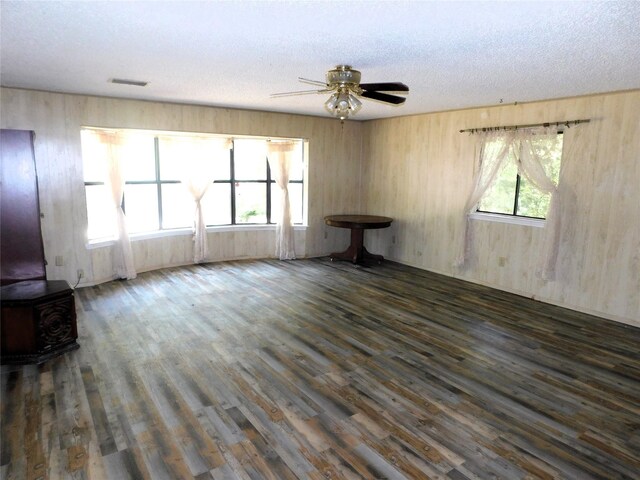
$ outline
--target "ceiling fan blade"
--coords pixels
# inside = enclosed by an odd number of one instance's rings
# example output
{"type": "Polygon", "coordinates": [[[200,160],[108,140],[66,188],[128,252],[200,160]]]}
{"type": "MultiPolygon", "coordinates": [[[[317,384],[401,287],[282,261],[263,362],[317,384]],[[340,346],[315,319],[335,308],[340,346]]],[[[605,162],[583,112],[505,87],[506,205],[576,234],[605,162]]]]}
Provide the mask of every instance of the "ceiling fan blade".
{"type": "Polygon", "coordinates": [[[308,79],[302,77],[298,77],[298,80],[301,82],[310,84],[314,85],[323,86],[323,87],[327,85],[326,84],[325,82],[308,79]]]}
{"type": "Polygon", "coordinates": [[[373,91],[364,91],[359,95],[362,97],[387,103],[396,104],[396,105],[404,103],[406,100],[406,98],[373,91]]]}
{"type": "Polygon", "coordinates": [[[370,91],[400,92],[409,92],[409,87],[401,82],[389,82],[387,83],[362,83],[359,85],[363,90],[370,91]]]}
{"type": "Polygon", "coordinates": [[[328,90],[324,89],[322,90],[312,90],[296,91],[279,93],[271,94],[270,97],[275,98],[275,97],[292,96],[300,95],[315,94],[327,93],[331,91],[332,90],[328,90]]]}

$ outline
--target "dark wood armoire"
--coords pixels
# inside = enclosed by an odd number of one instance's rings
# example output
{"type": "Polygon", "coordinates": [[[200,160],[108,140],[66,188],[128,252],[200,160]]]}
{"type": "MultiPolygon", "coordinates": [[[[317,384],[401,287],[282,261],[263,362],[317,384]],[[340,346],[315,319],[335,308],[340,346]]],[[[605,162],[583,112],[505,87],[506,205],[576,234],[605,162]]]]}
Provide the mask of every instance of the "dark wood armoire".
{"type": "Polygon", "coordinates": [[[34,133],[30,131],[14,130],[0,130],[0,141],[1,182],[0,189],[0,260],[1,284],[0,354],[2,363],[39,363],[70,350],[78,348],[75,306],[73,292],[66,281],[48,281],[46,277],[44,250],[41,231],[38,189],[34,149],[34,133]]]}

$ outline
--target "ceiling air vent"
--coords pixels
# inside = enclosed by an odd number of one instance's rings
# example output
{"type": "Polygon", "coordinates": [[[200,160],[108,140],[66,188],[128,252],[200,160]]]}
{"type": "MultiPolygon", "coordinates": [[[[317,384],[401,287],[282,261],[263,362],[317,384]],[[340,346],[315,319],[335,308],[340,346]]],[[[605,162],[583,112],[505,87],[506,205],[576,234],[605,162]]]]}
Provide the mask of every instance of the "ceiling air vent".
{"type": "Polygon", "coordinates": [[[109,81],[110,83],[126,85],[137,86],[142,87],[146,86],[149,82],[124,79],[123,79],[114,78],[109,81]]]}

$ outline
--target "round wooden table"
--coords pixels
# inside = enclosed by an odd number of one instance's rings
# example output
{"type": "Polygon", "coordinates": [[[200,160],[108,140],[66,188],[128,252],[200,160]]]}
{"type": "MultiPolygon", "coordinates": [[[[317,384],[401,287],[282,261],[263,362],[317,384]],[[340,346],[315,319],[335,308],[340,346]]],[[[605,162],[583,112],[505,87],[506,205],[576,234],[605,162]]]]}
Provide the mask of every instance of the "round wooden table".
{"type": "Polygon", "coordinates": [[[385,258],[381,255],[373,254],[367,251],[363,244],[364,230],[369,229],[388,228],[394,219],[382,216],[364,215],[331,215],[325,217],[325,223],[330,226],[341,228],[347,228],[351,229],[351,243],[349,247],[346,251],[342,252],[330,253],[330,260],[338,259],[351,261],[355,264],[359,263],[366,259],[370,259],[375,260],[379,263],[385,258]]]}

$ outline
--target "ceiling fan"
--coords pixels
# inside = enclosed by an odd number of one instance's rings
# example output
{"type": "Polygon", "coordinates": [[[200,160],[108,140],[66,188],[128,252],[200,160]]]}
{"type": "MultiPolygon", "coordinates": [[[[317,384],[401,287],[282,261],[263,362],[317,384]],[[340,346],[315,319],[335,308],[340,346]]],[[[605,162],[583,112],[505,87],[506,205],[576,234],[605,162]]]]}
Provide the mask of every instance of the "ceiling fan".
{"type": "Polygon", "coordinates": [[[325,103],[325,108],[333,115],[343,121],[351,115],[355,115],[363,105],[357,97],[361,97],[394,105],[399,105],[405,102],[407,98],[382,92],[391,92],[405,94],[409,92],[409,87],[401,82],[373,83],[360,83],[361,73],[347,65],[339,65],[326,73],[326,82],[317,81],[299,77],[299,81],[308,84],[325,87],[318,90],[307,90],[272,94],[271,97],[279,97],[299,95],[331,93],[330,97],[325,103]]]}

